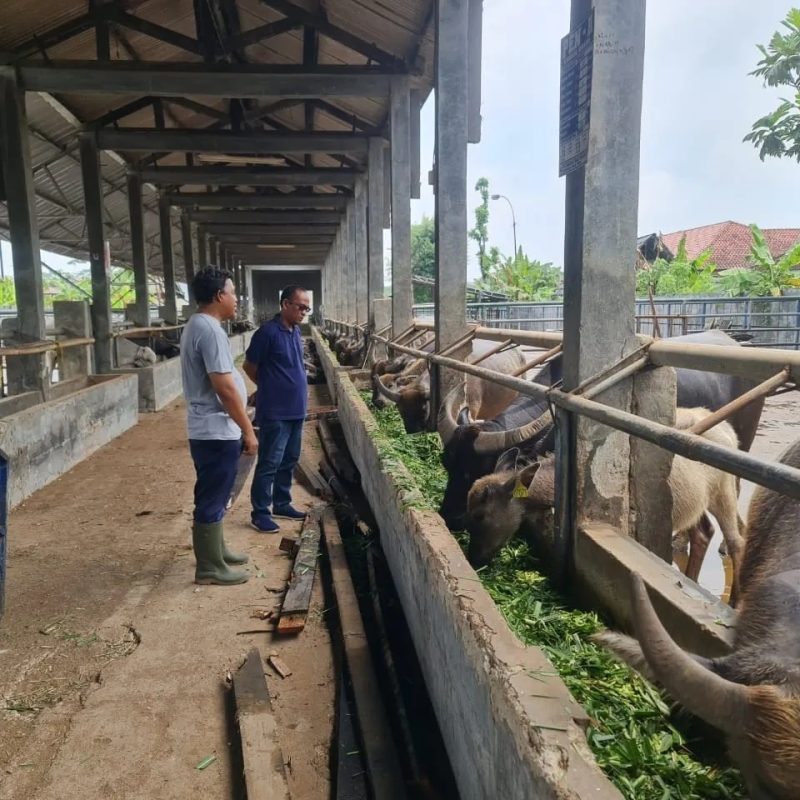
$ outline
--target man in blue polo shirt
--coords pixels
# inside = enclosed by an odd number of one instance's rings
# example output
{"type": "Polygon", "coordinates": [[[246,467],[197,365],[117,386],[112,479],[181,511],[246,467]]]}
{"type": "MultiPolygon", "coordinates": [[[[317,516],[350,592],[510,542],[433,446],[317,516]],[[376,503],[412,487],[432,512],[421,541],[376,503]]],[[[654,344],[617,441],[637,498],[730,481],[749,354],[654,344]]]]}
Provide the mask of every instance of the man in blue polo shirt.
{"type": "Polygon", "coordinates": [[[256,331],[247,350],[243,370],[257,384],[256,423],[259,428],[259,451],[251,491],[252,512],[250,521],[256,530],[269,533],[277,532],[279,528],[273,517],[300,520],[306,516],[292,506],[290,493],[293,471],[301,452],[303,425],[307,410],[307,380],[303,357],[303,346],[299,325],[310,310],[309,292],[299,286],[292,285],[285,288],[280,295],[280,312],[256,331]]]}

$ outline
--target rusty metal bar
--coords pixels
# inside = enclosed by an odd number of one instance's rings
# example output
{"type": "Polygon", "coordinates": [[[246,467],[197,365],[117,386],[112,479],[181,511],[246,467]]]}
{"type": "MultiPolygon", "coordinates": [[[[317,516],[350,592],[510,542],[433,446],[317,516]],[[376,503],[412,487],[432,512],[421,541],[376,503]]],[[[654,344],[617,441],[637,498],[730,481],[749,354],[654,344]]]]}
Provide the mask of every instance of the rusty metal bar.
{"type": "Polygon", "coordinates": [[[529,370],[538,366],[546,362],[551,358],[559,354],[562,349],[562,345],[559,344],[523,365],[515,371],[511,373],[514,377],[519,377],[523,375],[529,370]]]}
{"type": "Polygon", "coordinates": [[[40,342],[28,345],[23,345],[15,347],[0,347],[0,357],[10,357],[34,355],[76,347],[92,345],[96,340],[92,337],[83,337],[56,341],[40,342]]]}
{"type": "Polygon", "coordinates": [[[777,388],[786,383],[790,376],[790,369],[786,368],[774,376],[736,398],[693,426],[686,430],[690,433],[701,435],[729,417],[733,414],[756,400],[764,397],[777,388]]]}
{"type": "MultiPolygon", "coordinates": [[[[511,339],[507,339],[499,344],[471,362],[466,362],[476,365],[486,360],[492,356],[507,349],[518,346],[511,339]]],[[[444,355],[444,352],[439,355],[444,355]]]]}
{"type": "Polygon", "coordinates": [[[648,365],[649,361],[648,356],[643,356],[630,363],[626,366],[597,383],[593,385],[582,393],[574,393],[587,399],[591,399],[601,394],[639,371],[648,365]]]}
{"type": "Polygon", "coordinates": [[[113,338],[127,338],[133,336],[139,336],[162,332],[182,329],[184,326],[182,323],[177,325],[153,326],[132,328],[115,331],[112,335],[113,338]]]}
{"type": "Polygon", "coordinates": [[[439,355],[448,355],[456,351],[471,341],[475,338],[475,333],[474,329],[470,329],[466,334],[458,339],[452,344],[441,351],[439,355]]]}

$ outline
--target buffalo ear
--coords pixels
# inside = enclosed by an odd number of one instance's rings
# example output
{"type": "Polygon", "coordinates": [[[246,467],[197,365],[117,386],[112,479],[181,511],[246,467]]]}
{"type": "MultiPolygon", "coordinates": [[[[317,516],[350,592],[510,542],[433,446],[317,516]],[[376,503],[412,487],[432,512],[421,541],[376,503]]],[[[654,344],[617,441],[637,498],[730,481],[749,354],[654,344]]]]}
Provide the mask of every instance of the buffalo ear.
{"type": "Polygon", "coordinates": [[[496,463],[495,468],[495,472],[514,471],[519,455],[520,451],[518,447],[514,447],[502,453],[496,463]]]}
{"type": "Polygon", "coordinates": [[[470,424],[469,411],[467,407],[463,407],[460,411],[458,415],[457,420],[458,425],[466,425],[470,424]]]}
{"type": "Polygon", "coordinates": [[[512,471],[509,478],[503,482],[501,488],[504,493],[510,496],[512,495],[517,484],[518,480],[518,474],[512,471]]]}
{"type": "Polygon", "coordinates": [[[524,469],[519,475],[519,482],[528,489],[541,465],[541,462],[537,461],[524,469]]]}

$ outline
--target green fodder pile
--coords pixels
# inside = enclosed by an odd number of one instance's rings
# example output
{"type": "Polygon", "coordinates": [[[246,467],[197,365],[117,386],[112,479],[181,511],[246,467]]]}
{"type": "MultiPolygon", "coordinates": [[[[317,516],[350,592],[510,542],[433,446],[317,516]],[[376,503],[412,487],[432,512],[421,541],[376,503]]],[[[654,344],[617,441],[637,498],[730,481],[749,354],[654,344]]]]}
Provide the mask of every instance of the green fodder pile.
{"type": "MultiPolygon", "coordinates": [[[[488,566],[478,571],[482,583],[521,642],[543,649],[561,678],[592,720],[586,737],[599,765],[627,800],[736,800],[747,797],[737,770],[702,763],[694,756],[686,736],[670,722],[670,710],[660,693],[642,678],[589,640],[589,636],[603,627],[597,614],[574,610],[539,571],[527,543],[514,540],[488,566]]],[[[436,511],[446,484],[446,474],[440,462],[441,444],[437,434],[406,435],[395,406],[380,411],[371,406],[380,431],[374,437],[387,470],[392,473],[392,463],[402,463],[410,473],[415,486],[402,486],[419,498],[415,505],[436,511]]],[[[467,534],[455,534],[462,545],[466,545],[467,534]]],[[[405,478],[392,474],[401,484],[405,478]]]]}

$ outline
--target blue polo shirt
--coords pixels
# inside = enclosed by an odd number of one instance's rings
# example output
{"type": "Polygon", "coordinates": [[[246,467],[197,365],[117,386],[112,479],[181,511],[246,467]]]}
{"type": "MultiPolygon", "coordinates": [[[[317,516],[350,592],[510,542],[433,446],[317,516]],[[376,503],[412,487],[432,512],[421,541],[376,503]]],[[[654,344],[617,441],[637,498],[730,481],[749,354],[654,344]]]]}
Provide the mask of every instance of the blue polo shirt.
{"type": "Polygon", "coordinates": [[[263,324],[254,334],[246,353],[246,360],[258,367],[257,384],[256,420],[258,424],[270,420],[293,420],[304,419],[307,411],[307,378],[303,358],[303,344],[299,326],[287,330],[277,314],[273,319],[263,324]]]}

